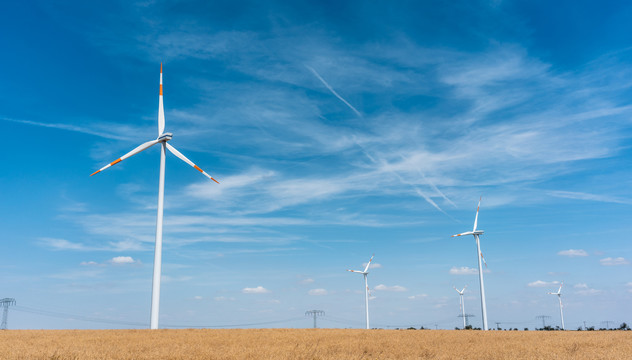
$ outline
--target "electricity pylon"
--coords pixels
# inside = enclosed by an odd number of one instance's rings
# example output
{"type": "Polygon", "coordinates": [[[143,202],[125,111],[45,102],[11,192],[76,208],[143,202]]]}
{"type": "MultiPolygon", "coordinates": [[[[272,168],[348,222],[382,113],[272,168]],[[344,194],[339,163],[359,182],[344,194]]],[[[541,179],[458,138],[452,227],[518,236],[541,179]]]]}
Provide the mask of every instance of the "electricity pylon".
{"type": "Polygon", "coordinates": [[[313,328],[317,328],[317,316],[324,316],[325,314],[325,312],[321,310],[308,310],[310,311],[306,311],[305,315],[308,316],[313,316],[313,322],[314,320],[313,327],[313,328]]]}
{"type": "Polygon", "coordinates": [[[0,299],[0,304],[3,308],[3,315],[2,322],[0,326],[1,331],[2,330],[6,330],[7,328],[8,308],[12,305],[16,305],[16,302],[14,298],[3,298],[5,299],[0,299]]]}
{"type": "Polygon", "coordinates": [[[476,315],[470,314],[459,314],[458,317],[466,318],[465,319],[465,327],[469,326],[469,319],[470,317],[474,317],[476,315]]]}
{"type": "Polygon", "coordinates": [[[544,315],[540,315],[535,317],[538,319],[542,319],[542,324],[543,324],[542,328],[544,329],[546,327],[545,323],[545,319],[550,318],[550,316],[544,315]]]}

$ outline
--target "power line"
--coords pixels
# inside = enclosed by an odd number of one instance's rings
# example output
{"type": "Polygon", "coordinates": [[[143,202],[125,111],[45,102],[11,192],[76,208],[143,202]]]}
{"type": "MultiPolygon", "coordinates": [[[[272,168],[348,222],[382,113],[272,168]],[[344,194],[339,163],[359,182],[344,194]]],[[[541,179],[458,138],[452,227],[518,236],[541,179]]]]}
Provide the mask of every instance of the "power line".
{"type": "MultiPolygon", "coordinates": [[[[78,315],[39,309],[21,306],[16,306],[13,308],[17,311],[52,317],[98,323],[144,327],[149,325],[145,322],[136,322],[115,320],[78,315]]],[[[163,324],[163,326],[171,328],[223,328],[240,327],[264,325],[292,322],[304,319],[301,317],[295,317],[297,318],[254,323],[233,324],[213,325],[194,325],[172,324],[163,324]]]]}

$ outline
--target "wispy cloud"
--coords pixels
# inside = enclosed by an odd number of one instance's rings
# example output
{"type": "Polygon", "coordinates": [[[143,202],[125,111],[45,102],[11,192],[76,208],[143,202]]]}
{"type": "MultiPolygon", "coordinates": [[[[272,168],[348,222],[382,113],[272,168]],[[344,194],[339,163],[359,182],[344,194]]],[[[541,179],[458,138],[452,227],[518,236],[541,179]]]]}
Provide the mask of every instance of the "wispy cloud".
{"type": "Polygon", "coordinates": [[[527,284],[528,287],[551,287],[559,285],[561,283],[558,281],[550,281],[548,282],[546,281],[537,280],[533,282],[527,284]]]}
{"type": "Polygon", "coordinates": [[[563,191],[549,191],[549,195],[563,198],[601,202],[614,203],[625,204],[629,205],[632,204],[632,199],[628,199],[613,197],[614,196],[592,194],[588,193],[577,192],[563,191]]]}
{"type": "Polygon", "coordinates": [[[326,289],[318,288],[316,289],[312,289],[308,291],[308,295],[315,296],[323,296],[328,294],[328,292],[326,289]]]}
{"type": "Polygon", "coordinates": [[[603,266],[613,266],[628,265],[629,261],[622,257],[618,257],[614,258],[610,257],[606,257],[608,258],[600,259],[600,264],[603,266]]]}
{"type": "Polygon", "coordinates": [[[557,254],[562,256],[573,257],[583,257],[588,256],[588,254],[585,250],[581,249],[570,249],[568,250],[563,250],[558,252],[557,254]]]}
{"type": "Polygon", "coordinates": [[[378,291],[397,292],[404,292],[408,291],[408,289],[402,286],[398,285],[389,286],[382,284],[380,284],[376,286],[375,285],[374,290],[378,291]]]}
{"type": "Polygon", "coordinates": [[[576,289],[575,293],[581,295],[588,296],[593,295],[597,295],[603,293],[603,292],[604,291],[591,288],[585,283],[578,283],[573,286],[574,289],[576,289]]]}
{"type": "MultiPolygon", "coordinates": [[[[124,135],[126,131],[121,131],[120,127],[116,127],[108,128],[108,124],[102,124],[90,122],[93,127],[83,127],[72,124],[56,123],[48,123],[29,120],[12,119],[4,117],[0,117],[0,120],[13,122],[28,125],[69,131],[92,135],[102,138],[114,140],[131,140],[129,136],[124,135]]],[[[129,126],[123,126],[128,130],[129,130],[129,126]]]]}
{"type": "MultiPolygon", "coordinates": [[[[449,274],[454,275],[477,275],[478,273],[478,269],[474,268],[466,267],[453,267],[449,270],[449,274]]],[[[488,273],[492,271],[486,269],[485,269],[484,268],[483,273],[488,273]]]]}
{"type": "Polygon", "coordinates": [[[425,299],[429,296],[426,294],[416,294],[418,295],[413,295],[408,297],[408,299],[413,300],[425,299]]]}

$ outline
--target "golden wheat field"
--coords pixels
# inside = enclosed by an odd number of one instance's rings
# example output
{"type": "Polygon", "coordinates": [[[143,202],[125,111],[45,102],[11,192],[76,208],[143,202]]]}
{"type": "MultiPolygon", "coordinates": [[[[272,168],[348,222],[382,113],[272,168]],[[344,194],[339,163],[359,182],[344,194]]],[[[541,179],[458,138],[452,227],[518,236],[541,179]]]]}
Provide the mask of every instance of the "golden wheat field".
{"type": "Polygon", "coordinates": [[[0,359],[632,359],[632,332],[617,331],[583,332],[570,331],[564,332],[508,331],[400,330],[296,329],[236,329],[214,330],[185,329],[183,330],[9,330],[0,332],[0,359]]]}

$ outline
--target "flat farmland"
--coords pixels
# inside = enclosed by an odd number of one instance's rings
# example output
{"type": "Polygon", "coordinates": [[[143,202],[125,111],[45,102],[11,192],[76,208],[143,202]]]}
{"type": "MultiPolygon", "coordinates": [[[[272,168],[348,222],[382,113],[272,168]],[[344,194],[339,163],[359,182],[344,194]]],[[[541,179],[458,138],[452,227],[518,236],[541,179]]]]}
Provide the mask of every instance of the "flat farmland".
{"type": "Polygon", "coordinates": [[[632,359],[632,332],[619,331],[565,332],[507,331],[403,330],[299,329],[226,329],[218,330],[195,329],[164,330],[14,330],[0,331],[0,359],[242,359],[632,359]]]}

